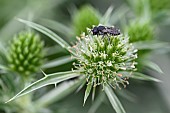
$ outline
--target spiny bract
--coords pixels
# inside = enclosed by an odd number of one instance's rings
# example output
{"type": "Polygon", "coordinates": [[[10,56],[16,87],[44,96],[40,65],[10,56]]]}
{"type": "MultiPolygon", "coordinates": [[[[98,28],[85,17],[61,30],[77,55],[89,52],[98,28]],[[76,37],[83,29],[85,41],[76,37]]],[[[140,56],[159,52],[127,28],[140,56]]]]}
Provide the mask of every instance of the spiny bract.
{"type": "Polygon", "coordinates": [[[76,53],[75,57],[78,61],[78,63],[74,63],[75,67],[76,68],[83,71],[82,72],[86,77],[88,84],[92,84],[93,86],[109,84],[115,88],[120,86],[118,85],[121,84],[125,87],[128,83],[127,79],[128,79],[131,73],[131,72],[136,70],[135,65],[136,64],[135,60],[137,57],[136,50],[133,45],[128,42],[128,37],[123,36],[122,34],[117,36],[111,36],[107,35],[103,36],[92,35],[91,31],[87,36],[83,35],[77,40],[79,40],[75,46],[73,46],[73,50],[74,49],[76,53]],[[130,73],[128,74],[123,74],[125,71],[130,73]]]}
{"type": "Polygon", "coordinates": [[[32,32],[28,32],[24,31],[15,36],[11,42],[10,43],[9,53],[8,57],[9,65],[10,69],[20,74],[20,75],[27,76],[37,71],[40,67],[43,61],[43,48],[44,44],[42,40],[41,42],[39,35],[36,34],[32,32]]]}

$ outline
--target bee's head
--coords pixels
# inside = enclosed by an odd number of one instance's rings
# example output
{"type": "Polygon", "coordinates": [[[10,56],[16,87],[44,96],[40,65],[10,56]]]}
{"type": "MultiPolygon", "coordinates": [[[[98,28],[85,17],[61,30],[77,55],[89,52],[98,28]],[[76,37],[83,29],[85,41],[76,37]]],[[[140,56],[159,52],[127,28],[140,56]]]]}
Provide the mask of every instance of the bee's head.
{"type": "Polygon", "coordinates": [[[91,31],[93,32],[93,35],[97,35],[99,31],[98,32],[98,27],[94,27],[91,31]]]}

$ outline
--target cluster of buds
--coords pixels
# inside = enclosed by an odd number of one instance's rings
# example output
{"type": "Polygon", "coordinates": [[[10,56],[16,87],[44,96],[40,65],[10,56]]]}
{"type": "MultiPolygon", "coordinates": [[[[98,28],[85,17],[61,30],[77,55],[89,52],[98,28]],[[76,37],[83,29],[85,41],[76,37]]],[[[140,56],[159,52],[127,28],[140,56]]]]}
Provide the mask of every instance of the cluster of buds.
{"type": "Polygon", "coordinates": [[[32,32],[22,32],[20,33],[14,37],[14,38],[10,43],[9,53],[8,57],[9,65],[10,69],[20,74],[20,75],[27,76],[35,72],[39,69],[42,64],[43,60],[43,48],[44,44],[41,40],[39,36],[32,32]]]}

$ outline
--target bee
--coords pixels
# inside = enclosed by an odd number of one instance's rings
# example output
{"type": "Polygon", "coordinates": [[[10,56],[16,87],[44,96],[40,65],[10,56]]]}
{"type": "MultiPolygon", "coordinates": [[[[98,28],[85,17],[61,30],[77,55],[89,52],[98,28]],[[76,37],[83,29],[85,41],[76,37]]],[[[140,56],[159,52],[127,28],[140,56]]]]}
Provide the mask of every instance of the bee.
{"type": "Polygon", "coordinates": [[[104,35],[102,36],[107,35],[116,36],[121,34],[120,29],[114,27],[102,26],[96,26],[91,30],[94,36],[95,35],[104,35]]]}

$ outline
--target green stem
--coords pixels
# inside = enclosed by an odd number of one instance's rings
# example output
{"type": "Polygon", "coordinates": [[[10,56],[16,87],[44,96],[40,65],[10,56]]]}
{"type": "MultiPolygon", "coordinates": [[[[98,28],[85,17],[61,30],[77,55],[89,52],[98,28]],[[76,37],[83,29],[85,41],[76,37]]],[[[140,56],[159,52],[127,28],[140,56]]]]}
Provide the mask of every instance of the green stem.
{"type": "Polygon", "coordinates": [[[32,97],[31,95],[25,95],[19,98],[15,101],[16,103],[20,108],[20,109],[19,113],[37,113],[37,112],[35,108],[33,103],[32,102],[31,96],[32,97]]]}
{"type": "MultiPolygon", "coordinates": [[[[15,101],[15,102],[19,107],[20,108],[18,112],[19,113],[37,113],[36,107],[35,107],[33,102],[32,99],[32,94],[29,94],[22,96],[15,101]]],[[[25,76],[22,76],[21,79],[21,85],[24,85],[21,87],[25,87],[31,83],[30,81],[31,81],[29,77],[25,76]]]]}

